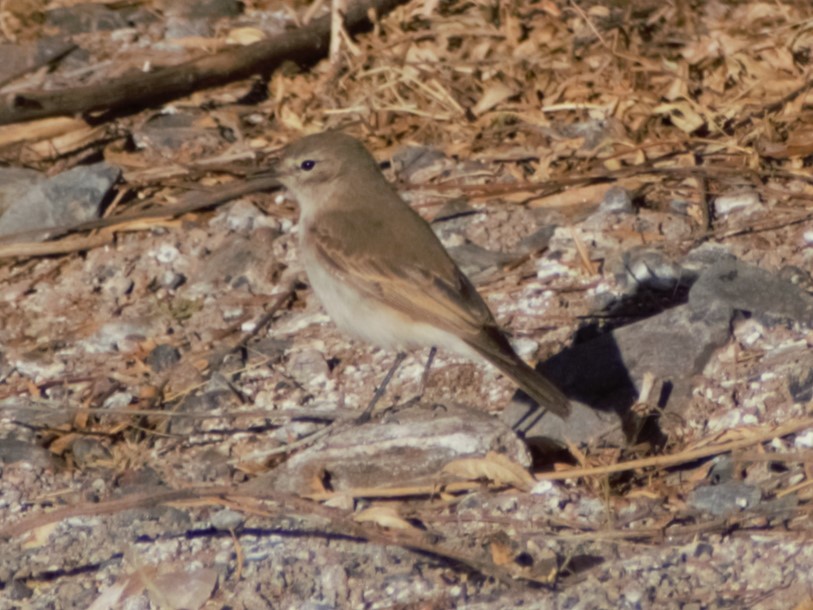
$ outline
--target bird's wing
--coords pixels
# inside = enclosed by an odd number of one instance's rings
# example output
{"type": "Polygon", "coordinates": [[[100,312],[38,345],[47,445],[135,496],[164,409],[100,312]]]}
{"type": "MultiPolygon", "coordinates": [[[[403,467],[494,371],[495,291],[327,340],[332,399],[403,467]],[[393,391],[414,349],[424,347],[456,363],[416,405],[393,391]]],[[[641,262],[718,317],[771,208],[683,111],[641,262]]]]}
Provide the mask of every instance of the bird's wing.
{"type": "Polygon", "coordinates": [[[485,325],[494,325],[493,317],[487,306],[470,282],[454,263],[429,227],[418,218],[371,218],[365,215],[336,212],[326,214],[308,228],[305,237],[311,250],[321,263],[348,284],[369,298],[374,299],[399,311],[416,321],[428,323],[464,338],[477,336],[485,325]],[[370,251],[397,253],[397,255],[373,256],[370,251]]]}

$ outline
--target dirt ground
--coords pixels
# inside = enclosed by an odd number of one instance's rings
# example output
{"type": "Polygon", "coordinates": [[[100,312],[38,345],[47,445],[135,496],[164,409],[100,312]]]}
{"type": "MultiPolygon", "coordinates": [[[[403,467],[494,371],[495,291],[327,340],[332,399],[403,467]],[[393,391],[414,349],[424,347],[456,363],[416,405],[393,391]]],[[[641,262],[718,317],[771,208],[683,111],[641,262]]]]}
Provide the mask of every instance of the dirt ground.
{"type": "Polygon", "coordinates": [[[330,41],[321,34],[338,4],[260,1],[100,2],[13,0],[0,7],[0,210],[0,609],[204,608],[595,609],[813,609],[813,356],[813,177],[813,7],[804,2],[387,1],[347,11],[347,29],[330,41]],[[565,421],[532,406],[496,369],[440,351],[422,388],[426,351],[409,354],[369,423],[356,422],[396,355],[354,340],[335,328],[312,293],[298,257],[296,202],[264,174],[281,147],[303,135],[338,128],[363,140],[406,200],[426,219],[486,300],[522,358],[538,365],[574,402],[565,421]],[[257,48],[273,48],[274,58],[257,61],[257,48]]]}

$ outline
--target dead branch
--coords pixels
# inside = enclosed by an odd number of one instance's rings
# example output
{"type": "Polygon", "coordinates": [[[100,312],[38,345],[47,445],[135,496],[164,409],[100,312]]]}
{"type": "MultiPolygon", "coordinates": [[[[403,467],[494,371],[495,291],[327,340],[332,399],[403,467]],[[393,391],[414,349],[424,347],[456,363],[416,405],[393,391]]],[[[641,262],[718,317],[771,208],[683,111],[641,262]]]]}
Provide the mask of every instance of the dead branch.
{"type": "Polygon", "coordinates": [[[122,498],[91,503],[86,502],[27,517],[0,529],[0,539],[8,539],[26,534],[39,527],[77,517],[110,515],[133,509],[151,507],[161,504],[183,505],[188,503],[195,504],[227,505],[233,509],[261,517],[268,517],[286,515],[300,520],[309,516],[326,520],[328,531],[332,530],[380,545],[395,546],[431,554],[513,586],[516,578],[549,585],[553,582],[547,579],[541,580],[521,574],[515,574],[505,568],[461,551],[418,530],[410,531],[388,530],[355,522],[351,516],[339,510],[293,495],[270,490],[261,491],[247,491],[244,487],[220,486],[201,486],[175,490],[154,489],[144,492],[131,494],[122,498]],[[277,509],[266,505],[269,501],[278,505],[277,509]]]}
{"type": "MultiPolygon", "coordinates": [[[[202,89],[218,86],[259,74],[268,75],[281,65],[283,61],[293,61],[303,65],[311,64],[326,56],[329,44],[331,17],[327,15],[303,27],[270,40],[262,41],[247,46],[232,48],[178,65],[150,73],[140,73],[91,85],[52,91],[43,91],[15,94],[0,102],[0,125],[56,116],[69,115],[97,110],[114,110],[137,109],[166,102],[202,89]]],[[[370,0],[356,3],[346,11],[345,26],[349,32],[356,33],[370,29],[373,25],[370,18],[371,10],[381,17],[408,0],[370,0]]]]}

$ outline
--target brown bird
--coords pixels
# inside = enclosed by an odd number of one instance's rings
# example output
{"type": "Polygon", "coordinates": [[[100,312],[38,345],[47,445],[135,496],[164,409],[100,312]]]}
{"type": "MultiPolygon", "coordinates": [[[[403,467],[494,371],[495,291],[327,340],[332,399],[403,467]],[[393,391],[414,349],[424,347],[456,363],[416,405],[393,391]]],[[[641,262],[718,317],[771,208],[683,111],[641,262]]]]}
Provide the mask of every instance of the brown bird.
{"type": "MultiPolygon", "coordinates": [[[[449,255],[429,225],[400,197],[361,142],[341,132],[327,132],[303,138],[285,147],[273,171],[281,183],[294,195],[300,206],[299,234],[302,260],[312,288],[335,323],[344,330],[375,345],[400,351],[396,366],[404,358],[402,350],[423,347],[444,348],[470,358],[483,358],[509,377],[537,403],[564,418],[570,413],[570,401],[557,387],[518,356],[498,326],[486,303],[449,255]]],[[[395,366],[385,379],[384,386],[395,371],[395,366]]]]}

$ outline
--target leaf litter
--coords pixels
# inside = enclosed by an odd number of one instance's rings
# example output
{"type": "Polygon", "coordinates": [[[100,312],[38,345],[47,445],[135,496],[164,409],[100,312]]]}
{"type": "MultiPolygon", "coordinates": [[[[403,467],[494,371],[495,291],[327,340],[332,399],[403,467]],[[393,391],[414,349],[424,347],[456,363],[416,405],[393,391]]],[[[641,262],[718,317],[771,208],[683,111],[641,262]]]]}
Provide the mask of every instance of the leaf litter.
{"type": "MultiPolygon", "coordinates": [[[[365,459],[389,464],[393,445],[402,464],[422,475],[370,476],[362,488],[336,463],[318,462],[319,443],[341,435],[389,366],[390,355],[350,341],[326,322],[296,263],[295,206],[266,185],[250,187],[279,147],[303,133],[341,127],[362,138],[383,162],[410,146],[433,151],[426,169],[386,168],[400,190],[429,219],[449,201],[464,200],[472,210],[434,223],[447,245],[471,244],[516,256],[480,289],[530,359],[545,360],[578,343],[682,303],[693,277],[724,256],[769,271],[806,296],[810,292],[811,198],[810,159],[812,14],[805,4],[540,2],[411,2],[375,19],[373,31],[345,36],[333,61],[283,65],[265,78],[244,77],[154,106],[0,124],[0,161],[53,176],[104,159],[123,174],[98,221],[54,228],[45,240],[0,244],[0,314],[4,513],[3,587],[33,607],[115,606],[140,597],[156,607],[174,603],[171,592],[206,578],[194,607],[321,604],[330,607],[561,607],[802,607],[810,603],[811,397],[810,323],[804,316],[778,319],[757,308],[739,305],[724,345],[712,347],[688,378],[664,379],[647,371],[647,351],[626,362],[636,394],[647,380],[647,403],[628,417],[615,396],[607,420],[581,410],[557,438],[554,422],[528,428],[509,458],[504,443],[516,421],[495,418],[493,443],[471,449],[451,425],[423,455],[418,427],[434,420],[394,412],[406,440],[386,437],[365,459]],[[276,495],[249,485],[311,451],[320,466],[276,495]],[[157,346],[174,347],[181,359],[162,371],[147,363],[157,346]],[[608,204],[613,187],[622,188],[631,211],[620,212],[608,204]],[[527,251],[521,246],[543,227],[553,227],[542,246],[527,251]],[[225,509],[242,515],[232,530],[213,527],[225,509]],[[634,258],[642,248],[671,264],[634,258]],[[755,487],[761,492],[755,504],[740,501],[755,487]]],[[[10,46],[65,33],[83,52],[0,77],[5,101],[29,91],[96,86],[274,36],[329,9],[257,1],[203,18],[185,5],[171,16],[160,6],[31,2],[0,6],[0,32],[10,46]],[[190,27],[178,38],[170,17],[190,27]],[[99,27],[100,14],[117,26],[99,27]]],[[[423,403],[462,404],[486,414],[505,412],[514,388],[491,370],[441,354],[423,403]]],[[[398,375],[388,401],[403,403],[418,392],[422,367],[414,365],[398,375]]]]}

